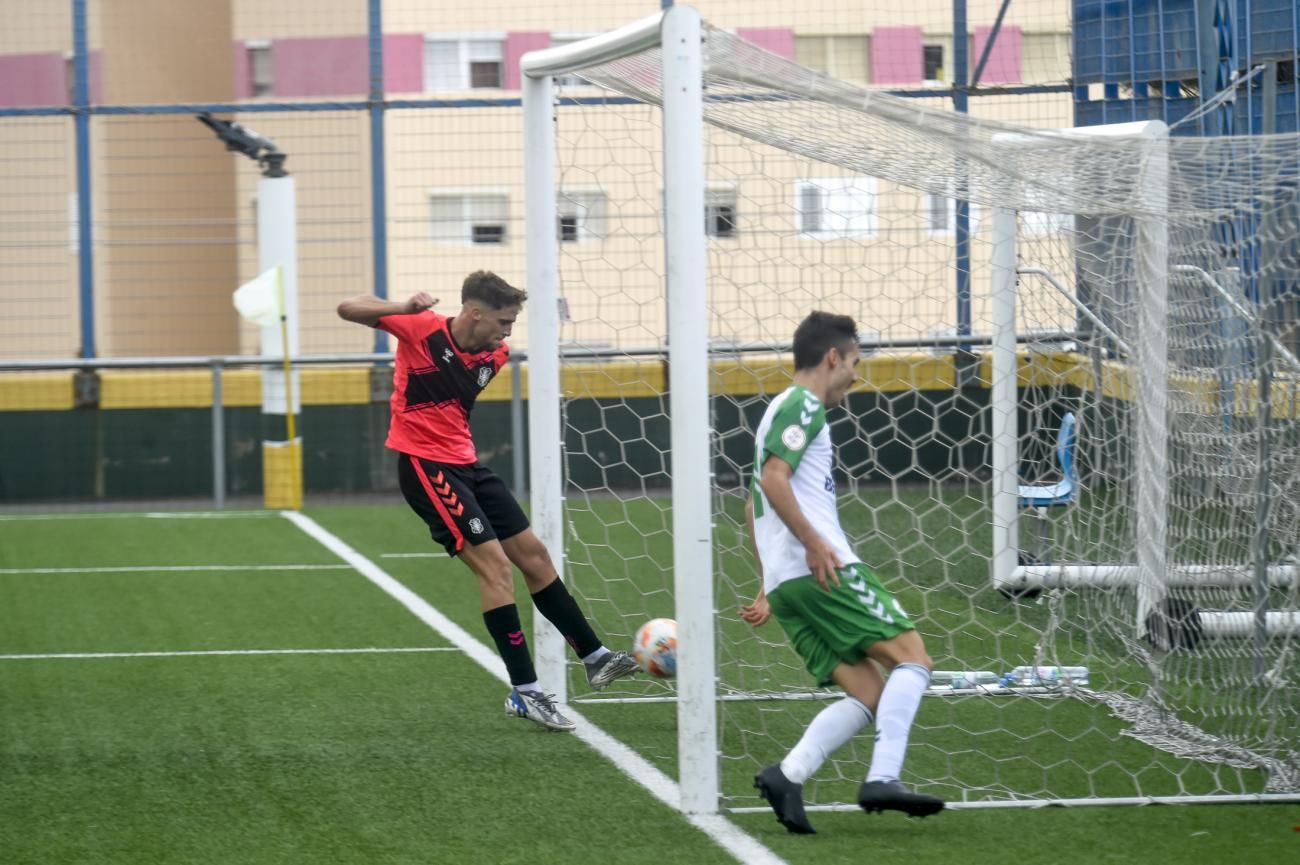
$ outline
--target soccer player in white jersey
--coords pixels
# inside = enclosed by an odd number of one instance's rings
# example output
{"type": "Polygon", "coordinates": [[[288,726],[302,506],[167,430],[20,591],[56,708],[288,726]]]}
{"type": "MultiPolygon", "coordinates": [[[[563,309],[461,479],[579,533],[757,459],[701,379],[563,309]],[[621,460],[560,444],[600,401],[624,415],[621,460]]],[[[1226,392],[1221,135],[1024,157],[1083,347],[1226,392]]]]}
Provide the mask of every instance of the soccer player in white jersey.
{"type": "Polygon", "coordinates": [[[792,833],[813,833],[802,802],[802,786],[829,755],[874,721],[876,728],[874,751],[857,801],[866,812],[897,810],[912,816],[927,816],[943,809],[942,799],[910,791],[898,780],[910,731],[921,698],[928,687],[932,662],[917,631],[900,606],[853,551],[840,524],[832,469],[833,453],[827,410],[840,404],[856,379],[860,345],[852,317],[813,311],[795,330],[793,350],[795,366],[794,383],[769,405],[756,432],[755,464],[747,515],[760,569],[761,587],[754,601],[740,610],[744,620],[757,627],[774,615],[819,686],[838,685],[846,695],[820,712],[784,759],[759,771],[754,784],[773,809],[779,822],[792,833]]]}

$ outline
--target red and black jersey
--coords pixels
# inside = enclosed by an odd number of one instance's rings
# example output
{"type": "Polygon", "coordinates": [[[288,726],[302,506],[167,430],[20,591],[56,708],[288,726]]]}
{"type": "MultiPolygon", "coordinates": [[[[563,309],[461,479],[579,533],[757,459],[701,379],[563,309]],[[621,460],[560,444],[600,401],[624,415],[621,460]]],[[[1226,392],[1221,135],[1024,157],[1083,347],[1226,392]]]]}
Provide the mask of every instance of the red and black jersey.
{"type": "Polygon", "coordinates": [[[386,446],[399,452],[438,462],[469,465],[477,461],[468,423],[469,414],[479,394],[508,360],[508,347],[504,344],[495,351],[467,353],[460,349],[450,331],[451,319],[427,310],[413,315],[398,314],[381,317],[376,326],[398,338],[394,374],[394,389],[391,399],[391,421],[386,446]]]}

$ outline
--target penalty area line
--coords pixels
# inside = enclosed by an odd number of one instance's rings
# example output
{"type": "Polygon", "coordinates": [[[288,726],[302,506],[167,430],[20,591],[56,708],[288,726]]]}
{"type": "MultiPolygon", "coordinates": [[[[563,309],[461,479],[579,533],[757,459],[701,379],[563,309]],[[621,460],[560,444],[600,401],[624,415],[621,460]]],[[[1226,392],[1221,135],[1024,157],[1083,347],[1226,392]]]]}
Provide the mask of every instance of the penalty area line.
{"type": "Polygon", "coordinates": [[[42,660],[87,659],[157,658],[166,657],[221,656],[313,655],[401,654],[447,652],[460,651],[454,647],[443,647],[370,647],[348,648],[208,650],[155,651],[141,652],[54,653],[30,654],[0,654],[0,660],[42,660]]]}
{"type": "MultiPolygon", "coordinates": [[[[679,787],[677,783],[625,744],[599,728],[570,707],[566,713],[578,726],[574,734],[608,760],[626,776],[679,814],[744,865],[785,865],[784,859],[720,814],[689,814],[681,811],[679,787]]],[[[359,573],[399,603],[505,685],[510,685],[503,663],[497,654],[414,592],[310,518],[298,512],[282,511],[284,517],[356,569],[359,573]]]]}
{"type": "Polygon", "coordinates": [[[231,572],[254,571],[291,571],[350,570],[349,565],[329,564],[291,564],[271,565],[234,564],[230,565],[164,565],[156,566],[148,565],[126,566],[29,568],[0,568],[0,575],[128,573],[145,572],[231,572]]]}
{"type": "Polygon", "coordinates": [[[150,512],[128,511],[50,513],[42,514],[0,514],[0,522],[39,521],[65,521],[109,519],[261,519],[276,515],[275,511],[237,510],[230,511],[176,512],[150,512]]]}

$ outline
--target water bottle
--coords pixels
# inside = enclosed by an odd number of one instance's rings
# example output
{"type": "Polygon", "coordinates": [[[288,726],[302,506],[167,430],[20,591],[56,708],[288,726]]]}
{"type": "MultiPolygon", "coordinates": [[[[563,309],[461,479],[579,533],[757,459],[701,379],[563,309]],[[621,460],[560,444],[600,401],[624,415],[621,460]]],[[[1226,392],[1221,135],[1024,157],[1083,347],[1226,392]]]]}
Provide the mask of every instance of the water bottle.
{"type": "Polygon", "coordinates": [[[992,671],[932,671],[931,676],[931,687],[957,689],[969,689],[981,686],[996,686],[1000,678],[992,671]]]}
{"type": "Polygon", "coordinates": [[[998,683],[1004,687],[1017,687],[1038,686],[1055,687],[1063,684],[1084,685],[1089,684],[1089,671],[1087,667],[1081,666],[1018,666],[1001,677],[998,683]]]}

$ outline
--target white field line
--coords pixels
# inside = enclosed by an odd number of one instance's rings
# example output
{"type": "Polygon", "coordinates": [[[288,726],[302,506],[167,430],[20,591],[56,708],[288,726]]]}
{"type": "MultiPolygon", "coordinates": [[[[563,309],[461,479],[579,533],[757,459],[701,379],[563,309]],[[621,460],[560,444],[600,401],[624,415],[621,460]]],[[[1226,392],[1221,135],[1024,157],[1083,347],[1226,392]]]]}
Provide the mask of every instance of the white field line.
{"type": "Polygon", "coordinates": [[[103,519],[235,519],[264,518],[276,515],[274,511],[244,510],[197,512],[106,512],[31,514],[0,514],[0,522],[29,521],[57,521],[103,519]]]}
{"type": "Polygon", "coordinates": [[[460,651],[454,647],[365,647],[361,648],[309,649],[258,649],[128,652],[21,654],[0,654],[0,660],[42,660],[87,659],[157,658],[166,657],[295,655],[331,655],[427,653],[460,651]]]}
{"type": "MultiPolygon", "coordinates": [[[[282,515],[345,561],[508,687],[509,681],[503,663],[497,654],[400,582],[308,517],[298,512],[284,511],[282,515]]],[[[669,807],[680,812],[680,789],[677,783],[630,748],[590,722],[571,708],[565,712],[578,726],[574,734],[612,763],[627,776],[669,807]]],[[[683,814],[683,817],[744,865],[785,865],[784,861],[764,845],[721,815],[683,814]]]]}
{"type": "Polygon", "coordinates": [[[55,574],[133,573],[138,572],[215,572],[350,570],[350,566],[335,564],[317,564],[243,565],[234,564],[230,565],[195,565],[153,566],[147,565],[131,566],[77,567],[45,568],[0,568],[0,575],[55,574]]]}

